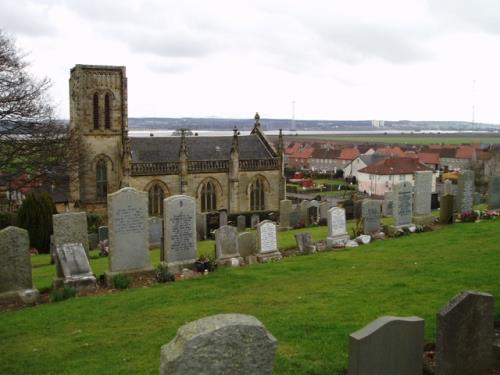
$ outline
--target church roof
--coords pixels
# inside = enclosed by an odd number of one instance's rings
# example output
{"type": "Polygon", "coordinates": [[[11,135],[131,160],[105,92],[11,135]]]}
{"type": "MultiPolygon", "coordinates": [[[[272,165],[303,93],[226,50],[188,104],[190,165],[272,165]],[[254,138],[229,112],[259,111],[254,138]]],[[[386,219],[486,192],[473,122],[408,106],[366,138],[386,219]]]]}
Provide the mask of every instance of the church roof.
{"type": "MultiPolygon", "coordinates": [[[[131,137],[130,142],[132,158],[132,162],[154,162],[175,161],[179,161],[180,137],[131,137]]],[[[213,137],[191,136],[186,137],[188,156],[189,160],[229,160],[233,137],[231,136],[217,136],[213,137]]],[[[253,134],[245,136],[238,136],[239,150],[239,157],[241,160],[250,159],[272,159],[273,156],[268,149],[257,135],[253,134]]]]}

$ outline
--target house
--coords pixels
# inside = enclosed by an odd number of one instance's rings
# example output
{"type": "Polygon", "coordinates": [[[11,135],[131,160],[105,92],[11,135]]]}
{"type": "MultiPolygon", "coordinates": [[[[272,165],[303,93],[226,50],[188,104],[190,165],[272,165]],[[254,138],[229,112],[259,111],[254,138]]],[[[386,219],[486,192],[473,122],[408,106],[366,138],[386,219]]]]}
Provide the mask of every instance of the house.
{"type": "Polygon", "coordinates": [[[387,155],[374,153],[359,155],[357,157],[344,167],[344,177],[355,177],[357,182],[359,178],[358,174],[360,170],[368,166],[385,159],[389,157],[387,155]]]}
{"type": "Polygon", "coordinates": [[[313,152],[309,163],[311,170],[322,173],[326,173],[330,172],[335,173],[336,171],[336,167],[335,160],[339,157],[341,153],[341,149],[332,149],[317,148],[313,152]]]}
{"type": "MultiPolygon", "coordinates": [[[[413,184],[415,172],[420,171],[432,171],[432,169],[419,162],[417,158],[404,158],[397,157],[381,160],[358,171],[358,190],[366,193],[370,195],[382,196],[387,192],[392,191],[393,185],[401,182],[408,181],[413,184]]],[[[435,182],[437,174],[434,174],[432,191],[435,191],[435,182]]]]}
{"type": "Polygon", "coordinates": [[[296,169],[310,169],[310,160],[315,149],[310,145],[299,143],[293,144],[293,146],[286,150],[286,157],[285,162],[288,167],[296,169]]]}
{"type": "Polygon", "coordinates": [[[439,169],[440,158],[438,153],[424,152],[419,152],[417,155],[419,161],[423,164],[436,171],[439,169]]]}

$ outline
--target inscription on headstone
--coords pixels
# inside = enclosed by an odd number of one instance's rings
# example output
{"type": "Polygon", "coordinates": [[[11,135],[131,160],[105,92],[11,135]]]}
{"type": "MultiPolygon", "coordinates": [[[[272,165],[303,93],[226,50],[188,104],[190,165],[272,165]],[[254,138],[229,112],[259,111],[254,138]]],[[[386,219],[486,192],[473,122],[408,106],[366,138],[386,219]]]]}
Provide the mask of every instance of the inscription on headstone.
{"type": "Polygon", "coordinates": [[[264,221],[258,225],[258,233],[260,248],[260,252],[268,252],[277,250],[276,229],[276,225],[269,221],[264,221]]]}
{"type": "Polygon", "coordinates": [[[345,209],[337,207],[332,207],[328,212],[327,223],[328,221],[328,228],[327,247],[333,247],[337,245],[344,245],[349,239],[346,228],[346,220],[345,209]]]}
{"type": "Polygon", "coordinates": [[[381,202],[376,200],[364,200],[362,204],[362,210],[363,226],[364,234],[371,234],[380,232],[380,220],[381,206],[381,202]]]}
{"type": "Polygon", "coordinates": [[[163,222],[161,218],[157,217],[151,217],[148,219],[149,235],[149,243],[150,247],[159,247],[161,242],[163,226],[163,222]]]}
{"type": "Polygon", "coordinates": [[[56,287],[69,286],[78,289],[94,289],[96,286],[96,280],[93,274],[86,254],[82,244],[78,243],[68,243],[66,244],[56,246],[56,258],[58,278],[54,282],[56,287]]]}
{"type": "Polygon", "coordinates": [[[88,255],[89,247],[87,221],[87,214],[84,212],[78,212],[74,213],[65,213],[53,215],[53,227],[54,241],[55,247],[67,243],[81,243],[85,249],[85,250],[88,255]]]}
{"type": "Polygon", "coordinates": [[[396,226],[410,225],[412,218],[412,193],[413,189],[411,184],[408,182],[401,182],[401,183],[394,185],[395,200],[394,202],[393,211],[395,223],[396,226]]]}

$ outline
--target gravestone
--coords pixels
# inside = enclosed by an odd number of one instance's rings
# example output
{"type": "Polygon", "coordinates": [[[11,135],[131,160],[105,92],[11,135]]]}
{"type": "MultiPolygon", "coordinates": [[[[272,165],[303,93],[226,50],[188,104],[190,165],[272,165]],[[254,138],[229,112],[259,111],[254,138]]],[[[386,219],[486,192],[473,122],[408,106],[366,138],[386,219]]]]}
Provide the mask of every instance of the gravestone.
{"type": "Polygon", "coordinates": [[[98,229],[98,235],[99,241],[109,240],[108,239],[109,237],[108,232],[108,226],[100,226],[98,229]]]}
{"type": "Polygon", "coordinates": [[[384,199],[382,208],[384,217],[385,216],[393,216],[393,212],[394,196],[394,192],[386,192],[384,195],[384,199]]]}
{"type": "Polygon", "coordinates": [[[87,221],[87,214],[84,212],[77,212],[73,213],[53,214],[53,227],[54,243],[56,247],[68,243],[81,243],[83,246],[88,257],[89,249],[87,221]]]}
{"type": "Polygon", "coordinates": [[[464,212],[472,211],[474,199],[474,172],[469,170],[465,170],[459,175],[458,182],[458,197],[457,195],[458,203],[458,208],[461,213],[464,212]]]}
{"type": "Polygon", "coordinates": [[[245,231],[246,227],[246,217],[243,215],[238,215],[237,218],[237,229],[240,233],[241,232],[245,231]]]}
{"type": "Polygon", "coordinates": [[[327,219],[328,211],[332,206],[330,202],[321,202],[319,206],[319,213],[320,221],[326,221],[327,219]]]}
{"type": "Polygon", "coordinates": [[[362,204],[362,210],[363,230],[364,234],[371,234],[380,232],[380,223],[381,205],[381,201],[376,200],[365,199],[362,204]]]}
{"type": "Polygon", "coordinates": [[[498,176],[491,176],[489,180],[488,193],[488,205],[490,209],[500,209],[500,175],[496,175],[498,176]]]}
{"type": "Polygon", "coordinates": [[[219,227],[221,227],[227,225],[228,225],[228,217],[227,212],[226,210],[222,210],[220,211],[219,212],[219,227]]]}
{"type": "Polygon", "coordinates": [[[275,353],[277,346],[277,341],[255,317],[241,314],[221,314],[200,319],[189,323],[179,328],[175,338],[167,344],[161,347],[160,370],[160,375],[220,375],[224,374],[271,375],[273,371],[275,353]]]}
{"type": "Polygon", "coordinates": [[[418,317],[404,317],[382,316],[360,330],[353,333],[349,336],[349,375],[422,375],[422,355],[424,343],[424,320],[418,317]]]}
{"type": "Polygon", "coordinates": [[[96,248],[98,244],[98,234],[96,233],[89,233],[88,236],[89,248],[92,250],[96,248]]]}
{"type": "Polygon", "coordinates": [[[184,195],[178,195],[169,197],[164,200],[164,245],[163,254],[161,260],[165,262],[170,271],[175,273],[180,271],[184,268],[192,268],[197,257],[196,228],[196,202],[192,197],[184,195]]]}
{"type": "Polygon", "coordinates": [[[305,226],[309,226],[307,225],[311,224],[309,214],[310,201],[306,200],[302,200],[299,205],[300,213],[301,217],[301,221],[303,222],[305,226]]]}
{"type": "Polygon", "coordinates": [[[31,257],[29,249],[29,236],[27,230],[12,226],[0,230],[0,300],[10,300],[35,303],[39,295],[38,290],[33,289],[32,278],[32,274],[31,257]],[[31,301],[24,301],[23,295],[29,294],[33,297],[31,301]]]}
{"type": "Polygon", "coordinates": [[[260,218],[258,214],[252,214],[251,217],[251,228],[256,228],[260,221],[260,218]]]}
{"type": "Polygon", "coordinates": [[[280,201],[280,214],[279,218],[280,222],[279,221],[280,230],[287,230],[291,228],[291,220],[290,215],[292,211],[292,201],[287,199],[285,199],[280,201]]]}
{"type": "Polygon", "coordinates": [[[432,183],[433,175],[432,171],[419,171],[415,173],[414,200],[414,215],[412,220],[415,224],[422,225],[433,224],[434,218],[431,214],[432,183]]]}
{"type": "Polygon", "coordinates": [[[328,224],[328,228],[327,247],[332,248],[341,245],[345,245],[350,239],[346,229],[346,222],[345,209],[337,207],[332,207],[328,212],[327,220],[328,224]]]}
{"type": "Polygon", "coordinates": [[[451,180],[448,179],[444,181],[443,186],[443,195],[453,195],[454,193],[453,188],[453,184],[451,180]]]}
{"type": "Polygon", "coordinates": [[[105,274],[108,285],[111,285],[112,279],[115,274],[124,273],[134,276],[146,275],[151,274],[153,270],[150,262],[149,247],[148,208],[148,197],[147,193],[139,191],[133,188],[127,187],[108,195],[107,203],[108,219],[109,249],[109,269],[105,274]]]}
{"type": "Polygon", "coordinates": [[[295,205],[290,214],[290,226],[293,228],[300,226],[302,223],[303,225],[302,217],[300,212],[300,208],[296,205],[295,205]]]}
{"type": "Polygon", "coordinates": [[[449,194],[441,196],[440,207],[440,223],[443,224],[453,224],[454,220],[454,196],[452,195],[447,195],[449,194]]]}
{"type": "Polygon", "coordinates": [[[153,216],[148,218],[149,238],[149,246],[150,248],[155,247],[159,247],[161,243],[163,226],[163,221],[161,218],[153,216]]]}
{"type": "Polygon", "coordinates": [[[300,253],[307,254],[315,251],[315,247],[313,244],[312,238],[310,233],[297,233],[299,234],[295,234],[295,238],[297,246],[298,252],[300,253]]]}
{"type": "Polygon", "coordinates": [[[230,265],[231,258],[237,258],[240,264],[242,260],[240,256],[239,250],[238,233],[237,229],[233,226],[225,225],[216,230],[215,234],[216,248],[216,260],[219,265],[230,265]]]}
{"type": "Polygon", "coordinates": [[[409,226],[412,225],[412,194],[413,188],[410,182],[405,181],[394,185],[393,192],[394,190],[394,197],[393,214],[396,228],[397,227],[409,226]]]}
{"type": "Polygon", "coordinates": [[[206,240],[207,238],[207,215],[204,213],[197,213],[196,216],[196,224],[197,240],[199,241],[206,240]]]}
{"type": "Polygon", "coordinates": [[[362,206],[363,200],[355,200],[357,201],[353,201],[353,219],[361,219],[362,215],[362,206]]]}
{"type": "Polygon", "coordinates": [[[277,244],[277,230],[276,225],[272,222],[268,220],[265,220],[257,225],[257,257],[260,262],[266,262],[272,260],[279,260],[282,258],[281,254],[278,249],[277,244]]]}
{"type": "Polygon", "coordinates": [[[238,236],[238,244],[239,252],[241,257],[245,257],[252,256],[256,254],[256,236],[254,233],[250,232],[243,232],[245,233],[240,233],[238,236]]]}
{"type": "Polygon", "coordinates": [[[319,220],[319,212],[320,204],[319,202],[315,200],[311,200],[309,205],[308,212],[309,223],[312,224],[317,224],[319,220]]]}
{"type": "Polygon", "coordinates": [[[463,292],[454,298],[437,314],[436,357],[436,375],[445,375],[459,374],[468,375],[475,375],[490,374],[492,363],[492,347],[494,335],[494,326],[495,304],[494,297],[490,294],[475,292],[463,292]]]}
{"type": "Polygon", "coordinates": [[[83,245],[79,243],[68,243],[56,246],[56,261],[57,277],[54,281],[55,288],[70,287],[78,290],[87,289],[91,289],[92,290],[96,288],[96,279],[92,271],[83,245]]]}

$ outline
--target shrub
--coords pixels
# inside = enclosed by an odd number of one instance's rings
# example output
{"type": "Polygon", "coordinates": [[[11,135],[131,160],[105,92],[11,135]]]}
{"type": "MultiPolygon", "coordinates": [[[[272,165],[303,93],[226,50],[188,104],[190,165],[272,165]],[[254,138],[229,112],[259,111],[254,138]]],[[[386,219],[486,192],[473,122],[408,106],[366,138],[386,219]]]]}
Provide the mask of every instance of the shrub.
{"type": "Polygon", "coordinates": [[[50,250],[50,236],[52,233],[52,215],[57,213],[56,209],[51,197],[46,193],[39,194],[37,193],[30,193],[26,198],[20,208],[18,214],[18,225],[22,228],[27,229],[30,237],[30,246],[35,248],[42,253],[48,253],[50,250]]]}
{"type": "Polygon", "coordinates": [[[130,277],[127,276],[122,274],[117,274],[112,277],[112,281],[114,288],[119,289],[124,289],[128,288],[131,281],[130,277]]]}
{"type": "Polygon", "coordinates": [[[168,267],[165,265],[160,264],[157,268],[156,273],[156,278],[158,282],[163,283],[170,282],[174,282],[175,280],[175,275],[171,273],[168,271],[168,267]]]}
{"type": "Polygon", "coordinates": [[[99,226],[103,225],[104,221],[104,218],[100,215],[96,213],[87,213],[87,219],[88,233],[97,233],[98,231],[99,226]]]}
{"type": "Polygon", "coordinates": [[[8,212],[0,212],[0,230],[12,225],[15,226],[16,224],[16,216],[14,213],[8,212]]]}
{"type": "Polygon", "coordinates": [[[53,302],[57,302],[65,300],[71,298],[75,297],[76,293],[76,289],[69,287],[65,287],[63,288],[57,288],[52,290],[51,297],[51,301],[53,302]]]}

